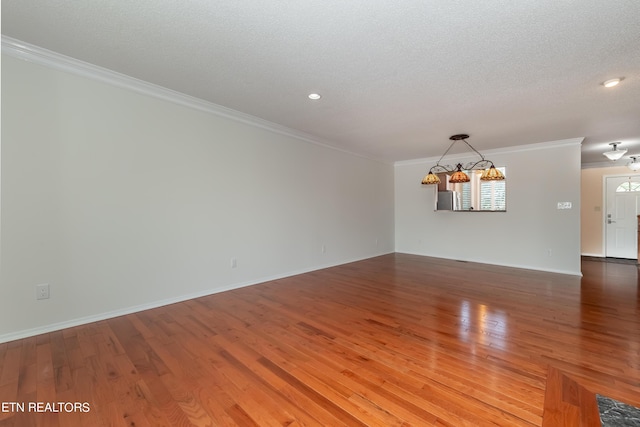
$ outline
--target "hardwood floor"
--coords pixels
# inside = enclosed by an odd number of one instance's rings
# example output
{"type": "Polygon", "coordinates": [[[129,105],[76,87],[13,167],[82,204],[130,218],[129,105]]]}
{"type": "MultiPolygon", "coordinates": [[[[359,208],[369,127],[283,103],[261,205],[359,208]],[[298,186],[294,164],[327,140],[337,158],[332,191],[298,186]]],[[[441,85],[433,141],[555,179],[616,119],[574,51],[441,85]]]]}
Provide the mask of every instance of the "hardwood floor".
{"type": "Polygon", "coordinates": [[[546,425],[597,425],[589,395],[597,393],[640,407],[640,306],[637,266],[583,261],[584,278],[400,254],[391,254],[35,337],[0,344],[0,426],[410,426],[535,426],[546,425]],[[580,416],[581,398],[587,407],[580,416]]]}

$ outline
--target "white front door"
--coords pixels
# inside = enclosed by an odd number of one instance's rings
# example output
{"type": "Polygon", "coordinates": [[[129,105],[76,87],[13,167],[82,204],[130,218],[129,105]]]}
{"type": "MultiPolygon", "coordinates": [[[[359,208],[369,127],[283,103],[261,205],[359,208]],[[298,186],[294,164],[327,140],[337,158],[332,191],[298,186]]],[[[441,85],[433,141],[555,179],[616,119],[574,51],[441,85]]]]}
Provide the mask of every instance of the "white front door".
{"type": "Polygon", "coordinates": [[[630,176],[606,177],[606,210],[605,215],[606,257],[637,259],[637,216],[639,212],[640,200],[640,175],[628,175],[630,176]]]}

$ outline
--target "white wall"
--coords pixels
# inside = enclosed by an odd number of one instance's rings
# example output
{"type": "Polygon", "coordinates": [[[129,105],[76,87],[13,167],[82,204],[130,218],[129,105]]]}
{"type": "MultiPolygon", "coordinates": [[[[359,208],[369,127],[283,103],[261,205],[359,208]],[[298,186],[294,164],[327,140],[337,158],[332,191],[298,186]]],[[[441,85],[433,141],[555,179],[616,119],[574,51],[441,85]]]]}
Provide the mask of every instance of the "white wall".
{"type": "Polygon", "coordinates": [[[2,55],[2,96],[0,342],[226,289],[394,251],[393,166],[302,141],[297,138],[183,106],[84,77],[2,55]],[[35,301],[35,284],[50,283],[51,299],[35,301]],[[237,258],[237,268],[231,268],[231,258],[237,258]]]}
{"type": "MultiPolygon", "coordinates": [[[[580,275],[580,145],[582,138],[537,144],[519,148],[483,153],[498,166],[506,166],[507,212],[501,213],[475,212],[433,212],[435,189],[431,186],[424,186],[419,182],[438,158],[396,163],[395,169],[395,209],[396,251],[445,258],[573,274],[580,275]],[[557,210],[557,202],[572,202],[572,210],[557,210]]],[[[446,156],[447,163],[455,157],[446,156]]]]}

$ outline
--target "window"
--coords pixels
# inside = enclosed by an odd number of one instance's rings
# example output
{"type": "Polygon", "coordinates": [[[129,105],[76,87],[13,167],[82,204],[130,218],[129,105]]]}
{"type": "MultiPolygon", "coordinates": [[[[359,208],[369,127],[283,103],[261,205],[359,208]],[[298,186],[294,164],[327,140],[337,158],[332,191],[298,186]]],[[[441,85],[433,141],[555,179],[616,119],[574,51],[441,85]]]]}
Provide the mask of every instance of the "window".
{"type": "MultiPolygon", "coordinates": [[[[480,210],[495,210],[502,211],[506,210],[506,184],[504,180],[502,181],[480,181],[480,210]]],[[[504,168],[499,168],[504,174],[504,168]]]]}
{"type": "Polygon", "coordinates": [[[616,192],[635,192],[640,191],[640,182],[634,182],[630,181],[621,184],[616,188],[616,192]]]}

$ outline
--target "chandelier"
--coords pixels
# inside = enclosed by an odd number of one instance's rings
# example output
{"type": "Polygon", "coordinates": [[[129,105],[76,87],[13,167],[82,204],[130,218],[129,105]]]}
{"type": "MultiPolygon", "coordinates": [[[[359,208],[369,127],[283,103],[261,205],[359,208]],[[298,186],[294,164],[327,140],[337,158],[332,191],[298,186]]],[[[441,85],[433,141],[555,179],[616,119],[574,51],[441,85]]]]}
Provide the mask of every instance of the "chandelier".
{"type": "Polygon", "coordinates": [[[452,173],[449,183],[463,183],[471,181],[469,177],[463,170],[484,170],[479,180],[486,181],[505,180],[504,174],[495,167],[492,161],[485,159],[483,155],[470,145],[468,141],[469,135],[463,134],[457,134],[448,138],[453,141],[450,146],[422,180],[422,184],[440,184],[440,178],[436,175],[439,173],[452,173]],[[458,162],[455,166],[447,165],[441,165],[440,162],[457,141],[462,141],[474,152],[480,157],[480,160],[463,164],[458,162]]]}
{"type": "Polygon", "coordinates": [[[617,147],[620,143],[621,142],[613,142],[613,143],[608,144],[613,146],[612,150],[610,151],[604,152],[603,155],[607,157],[610,160],[615,161],[623,157],[624,155],[627,151],[627,149],[624,149],[618,150],[617,147]]]}
{"type": "Polygon", "coordinates": [[[634,171],[636,171],[640,170],[640,156],[630,156],[630,157],[632,161],[626,166],[630,169],[634,171]]]}

